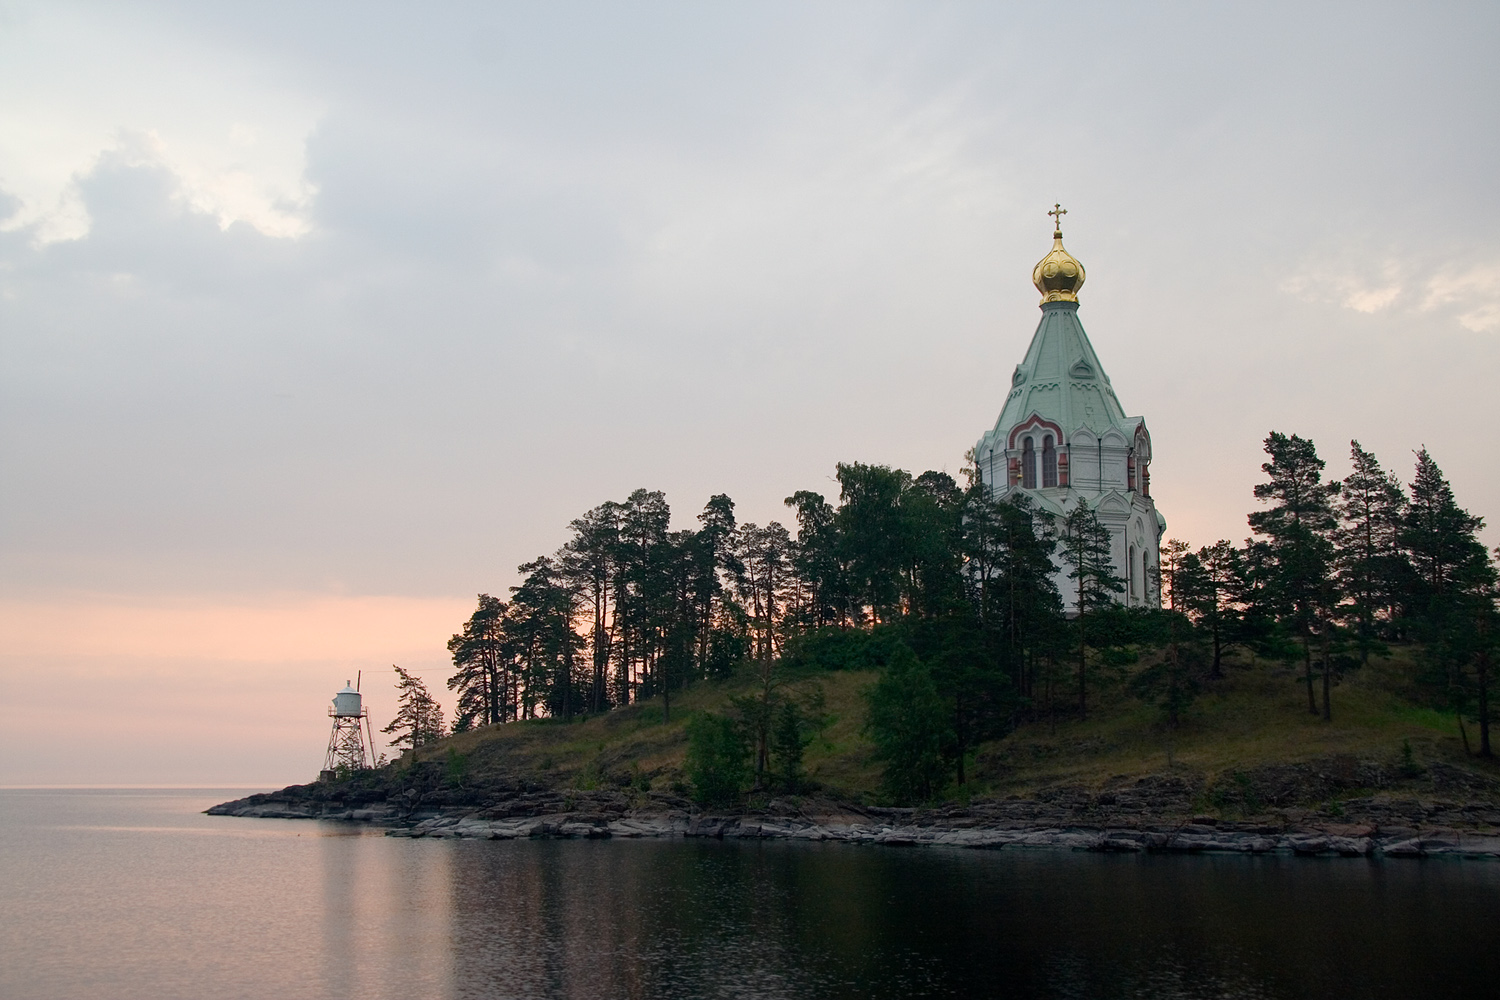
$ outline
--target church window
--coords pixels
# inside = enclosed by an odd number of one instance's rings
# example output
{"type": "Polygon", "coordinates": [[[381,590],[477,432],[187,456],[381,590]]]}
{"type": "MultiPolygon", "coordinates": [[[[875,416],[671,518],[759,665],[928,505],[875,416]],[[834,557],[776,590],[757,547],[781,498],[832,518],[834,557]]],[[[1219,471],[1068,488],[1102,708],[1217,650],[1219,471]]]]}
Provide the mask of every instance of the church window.
{"type": "Polygon", "coordinates": [[[1022,487],[1028,489],[1035,489],[1037,484],[1036,467],[1036,456],[1033,438],[1028,435],[1023,441],[1022,468],[1022,487]]]}
{"type": "Polygon", "coordinates": [[[1042,483],[1044,487],[1056,487],[1058,483],[1058,470],[1057,453],[1052,435],[1048,434],[1043,437],[1042,462],[1042,483]]]}
{"type": "Polygon", "coordinates": [[[1134,545],[1129,546],[1129,556],[1128,571],[1130,604],[1137,603],[1137,575],[1136,570],[1137,560],[1136,549],[1134,545]]]}

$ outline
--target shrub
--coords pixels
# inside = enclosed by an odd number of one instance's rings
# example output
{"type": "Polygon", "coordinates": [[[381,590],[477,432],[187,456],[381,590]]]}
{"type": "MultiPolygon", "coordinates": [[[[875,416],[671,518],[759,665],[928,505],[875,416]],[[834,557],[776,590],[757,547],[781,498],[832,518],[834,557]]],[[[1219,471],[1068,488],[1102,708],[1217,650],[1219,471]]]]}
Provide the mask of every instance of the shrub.
{"type": "Polygon", "coordinates": [[[951,740],[948,712],[928,668],[904,644],[897,647],[878,682],[865,692],[868,708],[865,730],[876,746],[874,757],[885,765],[882,782],[884,792],[899,804],[934,799],[946,783],[948,763],[942,750],[951,740]]]}
{"type": "Polygon", "coordinates": [[[710,713],[694,716],[687,727],[689,742],[685,769],[691,782],[694,801],[707,806],[729,806],[737,801],[747,778],[749,749],[741,728],[734,720],[710,713]]]}

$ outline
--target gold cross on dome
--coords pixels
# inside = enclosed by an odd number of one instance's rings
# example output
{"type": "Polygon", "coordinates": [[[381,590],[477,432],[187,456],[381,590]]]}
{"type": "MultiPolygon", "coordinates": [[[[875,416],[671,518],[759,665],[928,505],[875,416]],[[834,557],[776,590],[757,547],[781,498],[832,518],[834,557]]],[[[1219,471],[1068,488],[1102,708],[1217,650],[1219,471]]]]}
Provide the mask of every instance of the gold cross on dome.
{"type": "Polygon", "coordinates": [[[1060,235],[1061,221],[1061,216],[1067,214],[1067,210],[1061,208],[1060,203],[1055,203],[1054,210],[1050,210],[1047,214],[1055,218],[1055,229],[1060,235]]]}

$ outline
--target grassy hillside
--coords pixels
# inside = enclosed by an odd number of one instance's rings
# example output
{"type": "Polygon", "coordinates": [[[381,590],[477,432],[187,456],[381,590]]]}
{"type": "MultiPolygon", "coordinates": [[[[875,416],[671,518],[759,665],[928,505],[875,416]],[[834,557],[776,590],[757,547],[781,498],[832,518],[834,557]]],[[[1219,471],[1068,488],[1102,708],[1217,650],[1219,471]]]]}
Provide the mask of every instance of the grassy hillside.
{"type": "MultiPolygon", "coordinates": [[[[1294,669],[1248,658],[1227,665],[1225,679],[1209,684],[1171,734],[1156,709],[1124,694],[1125,675],[1103,679],[1092,693],[1094,707],[1085,721],[1064,713],[1031,722],[978,750],[965,788],[949,787],[950,798],[1030,796],[1060,785],[1096,789],[1136,777],[1168,771],[1194,775],[1211,787],[1256,769],[1313,762],[1352,770],[1359,761],[1374,761],[1396,775],[1402,772],[1404,742],[1414,753],[1413,790],[1421,790],[1415,771],[1436,762],[1459,765],[1479,777],[1500,778],[1500,766],[1465,755],[1455,716],[1419,706],[1403,696],[1412,668],[1412,651],[1399,649],[1348,677],[1334,689],[1334,722],[1328,723],[1307,713],[1305,692],[1294,669]]],[[[700,683],[675,696],[667,723],[659,699],[572,723],[542,720],[492,727],[443,739],[401,759],[398,770],[416,760],[442,762],[455,782],[582,790],[624,786],[685,794],[686,724],[695,712],[728,712],[730,697],[754,692],[756,680],[746,675],[724,683],[700,683]]],[[[854,802],[877,803],[880,772],[863,732],[864,690],[876,679],[874,671],[835,671],[788,677],[783,690],[795,696],[820,688],[832,723],[806,752],[807,773],[825,794],[854,802]]]]}

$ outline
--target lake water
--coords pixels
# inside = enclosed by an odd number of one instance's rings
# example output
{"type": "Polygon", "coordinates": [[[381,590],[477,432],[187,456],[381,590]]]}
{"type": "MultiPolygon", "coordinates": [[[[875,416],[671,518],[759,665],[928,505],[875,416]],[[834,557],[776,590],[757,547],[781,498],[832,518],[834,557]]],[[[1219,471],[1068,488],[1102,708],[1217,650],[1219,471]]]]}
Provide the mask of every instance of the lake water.
{"type": "Polygon", "coordinates": [[[441,841],[398,839],[338,824],[203,817],[200,810],[243,791],[0,790],[0,996],[7,998],[401,998],[839,998],[843,997],[1268,998],[1480,997],[1500,989],[1500,863],[1112,855],[1010,850],[994,852],[810,844],[677,841],[441,841]]]}

